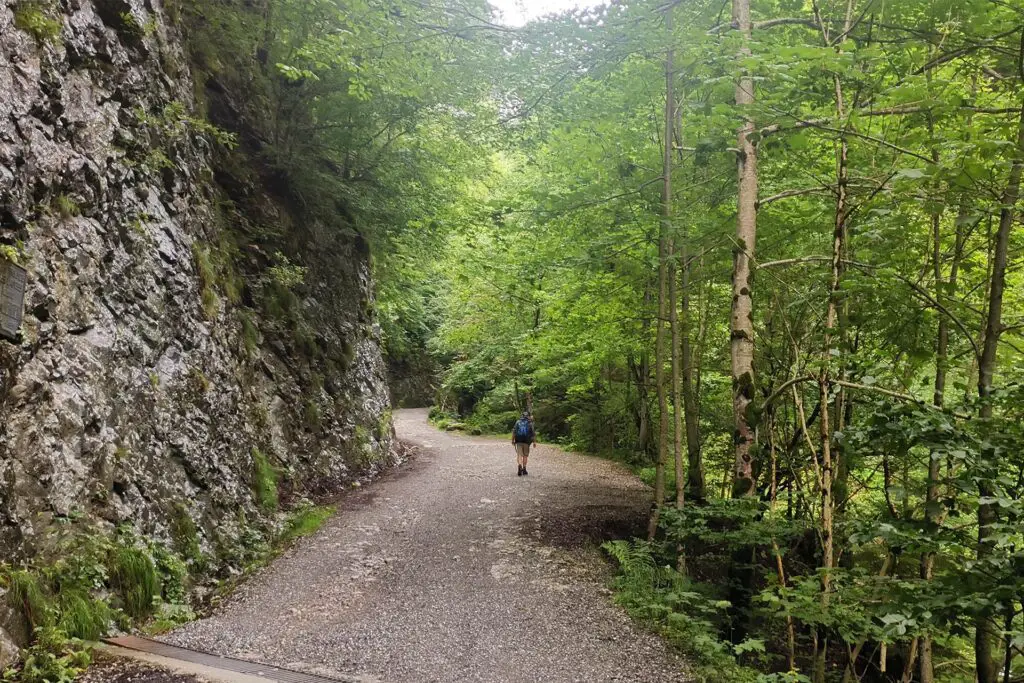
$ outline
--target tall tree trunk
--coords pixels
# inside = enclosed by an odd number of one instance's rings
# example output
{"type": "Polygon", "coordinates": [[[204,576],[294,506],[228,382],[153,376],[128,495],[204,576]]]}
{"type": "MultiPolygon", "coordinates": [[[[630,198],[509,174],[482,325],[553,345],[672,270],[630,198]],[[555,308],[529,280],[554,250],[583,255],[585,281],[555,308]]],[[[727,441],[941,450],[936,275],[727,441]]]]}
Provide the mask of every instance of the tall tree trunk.
{"type": "Polygon", "coordinates": [[[665,486],[668,445],[668,411],[667,390],[665,378],[665,368],[666,334],[664,321],[667,315],[668,284],[667,279],[667,240],[663,228],[659,240],[659,297],[656,333],[655,374],[659,416],[658,433],[658,457],[656,465],[655,488],[655,498],[648,528],[648,538],[653,539],[656,534],[660,516],[660,512],[665,500],[665,486]]]}
{"type": "Polygon", "coordinates": [[[693,354],[691,346],[691,309],[690,305],[691,267],[689,261],[688,246],[684,235],[680,256],[682,275],[682,314],[680,332],[681,336],[682,372],[682,393],[685,421],[688,466],[687,475],[686,495],[691,501],[702,502],[706,499],[704,470],[700,445],[699,426],[699,415],[694,386],[694,373],[693,354]]]}
{"type": "MultiPolygon", "coordinates": [[[[1010,234],[1013,227],[1024,163],[1024,105],[1022,105],[1018,126],[1014,160],[1001,203],[1000,221],[995,241],[985,334],[979,363],[978,392],[981,400],[980,417],[984,420],[990,419],[994,413],[990,398],[993,392],[999,339],[1003,331],[1002,308],[1005,286],[1010,234]]],[[[997,637],[994,621],[995,613],[990,609],[979,614],[976,621],[975,653],[978,683],[997,683],[999,669],[994,653],[997,637]]],[[[985,503],[978,506],[978,534],[977,555],[979,560],[983,560],[992,554],[992,526],[997,520],[997,511],[993,503],[985,503]]],[[[979,482],[979,496],[983,498],[992,496],[992,486],[982,478],[979,482]]],[[[1024,49],[1024,34],[1022,34],[1022,49],[1024,49]]]]}
{"type": "Polygon", "coordinates": [[[677,508],[683,508],[685,497],[685,470],[683,462],[681,376],[681,354],[676,271],[677,257],[675,247],[675,230],[673,225],[672,168],[673,147],[676,135],[675,126],[676,112],[674,86],[674,50],[672,46],[673,20],[673,8],[671,4],[666,11],[666,31],[669,43],[665,61],[665,129],[663,155],[663,180],[662,203],[663,218],[668,234],[668,265],[667,272],[669,292],[669,320],[671,332],[671,371],[673,414],[673,446],[675,467],[676,501],[677,508]]]}
{"type": "MultiPolygon", "coordinates": [[[[753,77],[745,73],[738,81],[735,91],[735,101],[745,118],[738,137],[738,197],[736,239],[732,277],[733,294],[730,325],[732,392],[733,396],[735,465],[732,497],[746,497],[754,493],[752,453],[754,431],[751,421],[751,405],[754,394],[754,341],[752,284],[752,263],[755,253],[756,231],[756,206],[758,194],[757,150],[752,138],[756,132],[752,112],[755,96],[753,77]]],[[[732,15],[734,25],[739,31],[743,42],[739,55],[741,60],[751,56],[752,25],[749,0],[733,0],[732,15]]]]}
{"type": "MultiPolygon", "coordinates": [[[[821,406],[820,427],[822,463],[820,481],[822,563],[820,603],[824,613],[829,612],[831,593],[831,571],[835,566],[834,514],[835,504],[833,492],[835,465],[834,458],[839,456],[839,452],[833,450],[832,425],[829,414],[829,396],[832,385],[832,357],[840,310],[840,285],[844,274],[847,232],[849,171],[848,166],[849,146],[845,135],[840,135],[836,153],[837,187],[830,283],[822,357],[822,367],[819,378],[819,401],[821,406]]],[[[814,683],[824,683],[827,652],[827,632],[819,628],[813,673],[814,683]]],[[[846,116],[846,107],[841,79],[838,74],[832,74],[837,118],[842,122],[846,116]]],[[[837,53],[841,52],[841,47],[852,26],[853,0],[848,0],[843,33],[834,46],[837,53]]],[[[843,394],[839,393],[835,398],[836,428],[841,428],[844,413],[843,394]]],[[[828,31],[815,5],[816,20],[822,31],[825,45],[831,44],[828,31]]],[[[845,330],[839,329],[841,343],[845,330]]]]}
{"type": "MultiPolygon", "coordinates": [[[[665,323],[668,318],[670,324],[673,348],[671,352],[672,371],[671,376],[674,390],[678,373],[678,357],[675,351],[678,329],[675,309],[674,256],[674,241],[671,235],[671,184],[674,106],[672,89],[673,50],[669,49],[666,55],[666,68],[665,130],[663,140],[662,215],[659,236],[659,310],[656,340],[656,376],[659,410],[659,438],[655,490],[655,506],[649,522],[648,537],[652,540],[656,533],[661,509],[665,499],[665,475],[668,447],[668,399],[665,378],[665,323]]],[[[671,6],[666,15],[666,30],[671,35],[671,6]]],[[[680,459],[677,434],[676,463],[680,459]]]]}
{"type": "MultiPolygon", "coordinates": [[[[941,238],[941,211],[933,212],[931,219],[932,223],[933,251],[932,258],[936,301],[948,300],[955,291],[962,251],[963,225],[967,217],[966,203],[964,203],[957,218],[955,243],[948,280],[943,281],[941,238]]],[[[949,336],[950,330],[948,316],[940,315],[938,324],[936,346],[936,371],[934,384],[933,403],[938,408],[944,407],[945,389],[947,377],[949,336]]],[[[927,522],[935,530],[942,522],[946,513],[940,502],[940,480],[942,463],[938,454],[933,452],[929,461],[925,514],[927,522]]],[[[918,672],[921,683],[934,683],[934,671],[931,636],[924,634],[920,639],[918,672]]],[[[920,561],[920,577],[927,582],[933,579],[935,552],[923,552],[920,561]]],[[[933,152],[933,158],[937,163],[940,157],[937,147],[933,152]]]]}
{"type": "Polygon", "coordinates": [[[646,456],[652,452],[650,421],[651,416],[648,389],[648,384],[650,376],[650,362],[649,351],[647,347],[651,322],[648,314],[651,304],[651,289],[649,285],[644,289],[644,317],[641,324],[641,337],[643,341],[642,351],[636,373],[638,396],[638,449],[646,456]]]}

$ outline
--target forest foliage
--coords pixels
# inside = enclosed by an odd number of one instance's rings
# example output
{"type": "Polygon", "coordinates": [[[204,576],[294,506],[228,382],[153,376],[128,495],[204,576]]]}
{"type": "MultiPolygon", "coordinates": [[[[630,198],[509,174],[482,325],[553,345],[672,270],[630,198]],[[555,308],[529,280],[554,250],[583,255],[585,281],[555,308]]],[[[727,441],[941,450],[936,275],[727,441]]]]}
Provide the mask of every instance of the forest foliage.
{"type": "Polygon", "coordinates": [[[437,409],[477,430],[507,432],[517,411],[530,405],[542,435],[576,449],[610,454],[637,466],[656,488],[650,539],[608,547],[623,566],[622,597],[632,612],[685,641],[698,660],[735,680],[1015,681],[1024,678],[1024,559],[1020,524],[1024,508],[1024,386],[1024,238],[1018,201],[1024,145],[1024,5],[1015,1],[683,0],[672,3],[629,3],[553,16],[491,37],[503,45],[490,97],[498,101],[497,135],[474,141],[482,163],[465,182],[458,222],[444,222],[441,253],[415,252],[399,318],[406,342],[443,362],[437,409]]]}
{"type": "Polygon", "coordinates": [[[229,0],[168,0],[167,12],[187,36],[200,113],[236,136],[240,152],[256,159],[270,187],[301,209],[306,225],[264,225],[247,236],[286,251],[266,283],[302,297],[296,240],[327,250],[338,240],[357,241],[373,252],[376,315],[390,360],[439,364],[437,408],[482,431],[507,431],[517,411],[529,406],[545,439],[627,460],[655,486],[649,539],[611,543],[607,550],[620,564],[619,597],[629,610],[687,650],[712,681],[1024,681],[1024,237],[1018,200],[1024,161],[1024,4],[1019,0],[644,0],[570,12],[514,28],[498,24],[484,0],[229,0]]]}

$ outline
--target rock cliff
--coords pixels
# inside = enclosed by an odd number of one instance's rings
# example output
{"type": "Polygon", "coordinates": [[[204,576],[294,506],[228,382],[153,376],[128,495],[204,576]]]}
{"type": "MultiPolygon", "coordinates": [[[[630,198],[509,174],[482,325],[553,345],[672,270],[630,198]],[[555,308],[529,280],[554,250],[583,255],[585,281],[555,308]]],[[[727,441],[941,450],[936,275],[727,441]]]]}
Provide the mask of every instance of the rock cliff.
{"type": "MultiPolygon", "coordinates": [[[[47,531],[59,519],[89,518],[111,528],[128,523],[147,536],[170,539],[175,518],[193,519],[204,551],[235,543],[246,521],[273,515],[260,499],[258,478],[273,470],[282,498],[336,486],[379,468],[391,454],[390,408],[373,307],[368,249],[357,233],[305,215],[250,160],[245,141],[232,153],[223,148],[226,136],[195,112],[197,91],[177,30],[159,0],[65,0],[46,2],[0,1],[0,248],[28,270],[21,342],[0,341],[0,558],[16,561],[43,550],[47,531]]],[[[218,125],[232,131],[231,108],[222,102],[218,125]]]]}

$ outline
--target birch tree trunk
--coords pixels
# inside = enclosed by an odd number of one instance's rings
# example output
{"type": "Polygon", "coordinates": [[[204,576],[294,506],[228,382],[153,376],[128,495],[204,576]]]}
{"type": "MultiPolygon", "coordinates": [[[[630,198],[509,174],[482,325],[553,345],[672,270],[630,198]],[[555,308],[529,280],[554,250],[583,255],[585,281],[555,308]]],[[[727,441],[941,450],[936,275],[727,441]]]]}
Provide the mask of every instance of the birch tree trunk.
{"type": "MultiPolygon", "coordinates": [[[[751,405],[754,393],[754,377],[753,370],[754,348],[752,285],[752,262],[755,253],[756,231],[756,206],[758,193],[757,150],[753,142],[755,126],[751,111],[755,99],[754,84],[751,76],[745,73],[739,78],[735,91],[736,104],[744,114],[744,122],[739,132],[738,147],[738,197],[736,239],[732,277],[733,294],[730,325],[731,366],[734,424],[734,442],[735,464],[732,495],[737,498],[752,495],[754,491],[751,450],[753,443],[754,431],[751,422],[751,405]]],[[[733,25],[739,30],[743,43],[739,54],[740,60],[749,56],[752,31],[750,0],[733,0],[733,25]]]]}

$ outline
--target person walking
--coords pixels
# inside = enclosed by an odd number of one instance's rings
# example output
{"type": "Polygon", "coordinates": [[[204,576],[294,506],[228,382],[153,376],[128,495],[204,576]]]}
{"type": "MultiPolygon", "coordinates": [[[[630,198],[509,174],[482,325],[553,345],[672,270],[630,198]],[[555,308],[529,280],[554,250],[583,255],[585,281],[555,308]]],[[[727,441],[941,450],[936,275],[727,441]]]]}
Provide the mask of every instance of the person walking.
{"type": "Polygon", "coordinates": [[[531,444],[536,446],[536,436],[532,418],[528,412],[523,412],[521,416],[514,425],[512,438],[512,442],[516,451],[517,457],[518,472],[517,476],[523,476],[528,475],[527,466],[531,444]]]}

